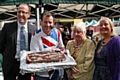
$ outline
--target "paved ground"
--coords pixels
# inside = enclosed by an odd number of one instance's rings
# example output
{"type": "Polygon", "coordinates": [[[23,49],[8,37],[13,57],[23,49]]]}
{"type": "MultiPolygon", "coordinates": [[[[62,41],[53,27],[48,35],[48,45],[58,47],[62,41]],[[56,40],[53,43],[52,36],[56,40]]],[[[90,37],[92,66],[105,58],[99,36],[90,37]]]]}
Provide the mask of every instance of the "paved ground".
{"type": "Polygon", "coordinates": [[[2,72],[0,72],[0,80],[3,80],[2,72]]]}

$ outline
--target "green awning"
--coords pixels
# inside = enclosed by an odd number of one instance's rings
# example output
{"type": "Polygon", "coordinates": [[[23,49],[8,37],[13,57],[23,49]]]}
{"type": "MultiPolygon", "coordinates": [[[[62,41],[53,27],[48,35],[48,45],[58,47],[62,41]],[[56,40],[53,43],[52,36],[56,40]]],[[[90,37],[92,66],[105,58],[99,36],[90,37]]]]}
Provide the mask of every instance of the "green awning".
{"type": "Polygon", "coordinates": [[[85,3],[92,4],[120,4],[120,0],[42,0],[42,3],[53,3],[66,4],[87,4],[85,3]]]}
{"type": "Polygon", "coordinates": [[[120,0],[0,0],[0,6],[11,5],[18,5],[22,3],[34,4],[45,3],[53,3],[66,4],[88,4],[86,3],[91,4],[120,4],[120,0]]]}
{"type": "Polygon", "coordinates": [[[22,3],[35,4],[39,4],[39,0],[0,0],[0,6],[13,5],[18,5],[22,3]]]}

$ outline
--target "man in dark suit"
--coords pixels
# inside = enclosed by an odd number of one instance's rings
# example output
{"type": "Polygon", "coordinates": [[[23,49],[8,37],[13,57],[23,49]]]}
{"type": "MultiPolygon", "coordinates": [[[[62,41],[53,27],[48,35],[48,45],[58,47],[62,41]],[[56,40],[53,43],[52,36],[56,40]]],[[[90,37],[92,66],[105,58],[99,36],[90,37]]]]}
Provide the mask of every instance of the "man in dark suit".
{"type": "Polygon", "coordinates": [[[2,64],[3,74],[4,80],[16,80],[17,76],[19,79],[20,80],[30,80],[30,74],[21,75],[19,72],[20,70],[20,62],[19,58],[21,57],[17,56],[20,54],[20,30],[21,26],[24,26],[25,30],[25,34],[26,38],[25,37],[26,45],[25,43],[26,47],[26,50],[30,50],[30,48],[29,47],[32,34],[36,29],[36,27],[28,23],[30,22],[27,21],[30,16],[31,12],[30,14],[31,9],[29,5],[27,4],[21,4],[18,6],[17,15],[17,20],[16,22],[6,23],[5,23],[3,28],[1,32],[0,41],[0,54],[1,52],[3,56],[3,60],[2,64]]]}

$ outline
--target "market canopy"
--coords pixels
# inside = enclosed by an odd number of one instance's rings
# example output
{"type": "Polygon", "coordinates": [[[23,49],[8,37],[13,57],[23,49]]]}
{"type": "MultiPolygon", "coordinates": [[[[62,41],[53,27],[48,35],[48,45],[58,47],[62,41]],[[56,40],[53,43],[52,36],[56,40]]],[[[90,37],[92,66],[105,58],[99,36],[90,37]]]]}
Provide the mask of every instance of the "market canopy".
{"type": "Polygon", "coordinates": [[[53,3],[66,4],[120,4],[120,0],[42,0],[42,3],[53,3]]]}
{"type": "Polygon", "coordinates": [[[0,6],[11,5],[17,5],[22,3],[35,4],[43,3],[46,4],[46,3],[49,4],[47,3],[57,4],[55,3],[62,4],[120,4],[120,0],[0,0],[0,6]]]}
{"type": "Polygon", "coordinates": [[[118,4],[45,4],[44,6],[45,10],[47,10],[54,13],[56,18],[62,18],[60,17],[64,18],[68,18],[72,19],[75,18],[76,20],[76,18],[80,19],[78,18],[87,19],[97,19],[102,17],[103,16],[105,17],[116,18],[120,17],[120,5],[118,4]]]}
{"type": "MultiPolygon", "coordinates": [[[[91,22],[85,21],[85,25],[90,27],[94,26],[93,27],[97,26],[96,27],[99,25],[99,21],[93,20],[89,21],[91,22]]],[[[115,26],[120,26],[120,19],[116,20],[113,19],[112,22],[113,22],[115,26]]]]}
{"type": "Polygon", "coordinates": [[[39,4],[39,0],[0,0],[0,6],[4,6],[13,5],[18,5],[22,3],[35,4],[39,4]]]}
{"type": "Polygon", "coordinates": [[[120,4],[120,0],[98,0],[100,1],[96,0],[0,0],[0,21],[5,20],[11,20],[16,19],[16,13],[17,9],[16,11],[17,6],[15,5],[18,5],[22,3],[26,3],[30,4],[30,5],[32,8],[32,13],[31,18],[36,18],[36,4],[41,6],[42,4],[42,6],[46,12],[47,11],[53,12],[56,18],[66,18],[71,19],[80,18],[87,19],[85,18],[90,19],[97,19],[101,17],[102,16],[110,17],[111,18],[116,18],[120,17],[120,9],[119,9],[120,7],[119,2],[120,4]]]}

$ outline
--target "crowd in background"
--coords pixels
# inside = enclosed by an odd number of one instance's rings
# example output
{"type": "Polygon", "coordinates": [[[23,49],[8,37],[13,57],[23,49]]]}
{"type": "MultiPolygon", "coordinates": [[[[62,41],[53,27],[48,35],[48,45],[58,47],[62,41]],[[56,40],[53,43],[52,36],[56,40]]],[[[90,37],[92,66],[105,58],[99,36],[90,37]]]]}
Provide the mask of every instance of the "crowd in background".
{"type": "MultiPolygon", "coordinates": [[[[64,45],[66,46],[67,42],[68,41],[72,39],[73,39],[73,34],[72,36],[73,31],[72,33],[73,26],[67,26],[60,22],[59,21],[58,26],[55,27],[58,28],[61,32],[64,45]]],[[[101,36],[99,34],[95,35],[94,36],[94,31],[92,30],[92,26],[88,26],[86,29],[86,37],[90,39],[95,43],[96,43],[100,40],[101,36]]]]}

